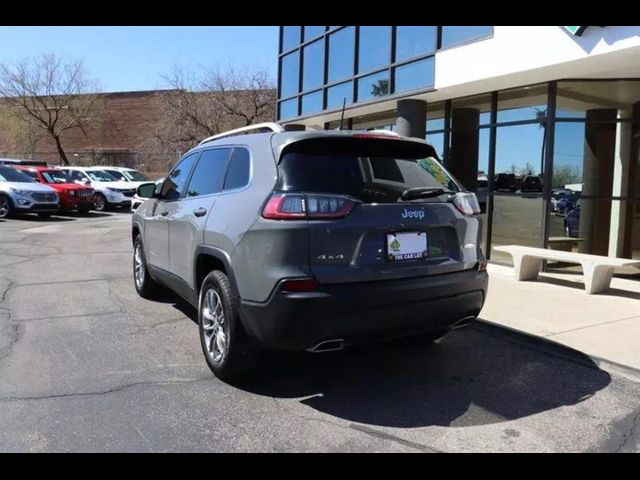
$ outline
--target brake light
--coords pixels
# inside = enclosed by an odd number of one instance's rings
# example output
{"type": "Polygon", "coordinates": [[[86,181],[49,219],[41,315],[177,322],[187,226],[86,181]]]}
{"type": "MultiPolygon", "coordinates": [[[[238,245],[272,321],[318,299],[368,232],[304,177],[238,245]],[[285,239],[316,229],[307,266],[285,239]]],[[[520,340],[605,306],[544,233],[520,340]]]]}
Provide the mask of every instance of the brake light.
{"type": "Polygon", "coordinates": [[[475,215],[481,213],[480,205],[475,194],[470,192],[459,192],[454,195],[453,202],[456,207],[459,211],[465,215],[475,215]]]}
{"type": "Polygon", "coordinates": [[[397,140],[401,138],[398,135],[392,132],[387,133],[371,133],[353,134],[352,137],[355,138],[378,139],[382,139],[397,140]]]}
{"type": "Polygon", "coordinates": [[[312,292],[317,291],[319,287],[315,280],[311,279],[296,279],[292,280],[286,280],[282,282],[281,287],[282,292],[296,293],[301,292],[312,292]]]}
{"type": "Polygon", "coordinates": [[[263,210],[262,217],[269,219],[289,220],[298,219],[315,219],[342,218],[347,216],[352,210],[355,205],[355,202],[347,198],[335,195],[311,194],[274,194],[269,200],[263,210]]]}

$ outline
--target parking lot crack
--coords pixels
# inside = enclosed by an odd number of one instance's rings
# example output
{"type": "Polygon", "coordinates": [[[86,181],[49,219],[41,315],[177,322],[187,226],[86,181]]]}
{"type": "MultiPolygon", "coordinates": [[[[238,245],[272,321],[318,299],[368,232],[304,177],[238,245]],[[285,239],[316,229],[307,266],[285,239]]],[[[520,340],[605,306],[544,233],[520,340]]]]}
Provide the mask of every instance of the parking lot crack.
{"type": "Polygon", "coordinates": [[[212,380],[208,375],[207,377],[178,380],[154,381],[144,381],[128,383],[105,390],[89,392],[75,392],[35,396],[13,397],[0,397],[0,402],[36,401],[90,396],[101,396],[119,392],[140,386],[152,386],[195,383],[212,380]]]}

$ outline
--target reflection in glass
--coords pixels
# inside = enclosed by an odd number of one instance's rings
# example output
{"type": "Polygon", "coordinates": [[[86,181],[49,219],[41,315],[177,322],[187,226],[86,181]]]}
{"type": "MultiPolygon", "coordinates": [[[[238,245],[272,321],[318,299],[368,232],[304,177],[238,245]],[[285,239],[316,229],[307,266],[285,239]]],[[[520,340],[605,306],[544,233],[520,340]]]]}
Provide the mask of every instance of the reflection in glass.
{"type": "Polygon", "coordinates": [[[390,64],[390,58],[391,26],[360,26],[359,51],[359,74],[390,64]]]}
{"type": "Polygon", "coordinates": [[[329,35],[328,81],[331,83],[337,80],[344,79],[353,75],[354,71],[355,40],[355,28],[351,26],[329,35]]]}
{"type": "Polygon", "coordinates": [[[279,113],[279,119],[282,120],[290,118],[298,117],[298,101],[297,97],[292,99],[280,102],[279,107],[280,112],[279,113]]]}
{"type": "Polygon", "coordinates": [[[442,48],[444,48],[463,43],[482,38],[491,35],[493,30],[492,26],[442,26],[442,48]]]}
{"type": "Polygon", "coordinates": [[[304,40],[305,42],[324,33],[325,29],[325,26],[305,26],[304,29],[304,40]]]}
{"type": "Polygon", "coordinates": [[[525,120],[538,121],[542,121],[546,118],[547,102],[547,86],[546,85],[538,85],[522,87],[498,92],[498,105],[497,120],[499,123],[525,120]]]}
{"type": "Polygon", "coordinates": [[[416,56],[430,53],[436,50],[436,26],[398,26],[396,32],[396,62],[401,61],[416,56]]]}
{"type": "Polygon", "coordinates": [[[285,98],[294,95],[298,93],[299,77],[299,51],[295,51],[281,58],[281,75],[280,98],[285,98]]]}
{"type": "Polygon", "coordinates": [[[324,82],[323,76],[324,72],[323,62],[324,56],[324,40],[318,40],[308,45],[303,48],[303,91],[307,91],[322,86],[324,82]]]}
{"type": "Polygon", "coordinates": [[[301,26],[283,26],[283,47],[282,52],[285,52],[295,47],[300,44],[300,32],[301,26]]]}
{"type": "Polygon", "coordinates": [[[508,176],[500,177],[501,181],[495,188],[506,191],[514,191],[519,190],[521,180],[528,175],[540,175],[543,169],[544,141],[545,130],[536,124],[498,127],[496,131],[496,148],[495,169],[496,175],[501,174],[508,176]]]}
{"type": "Polygon", "coordinates": [[[315,112],[322,110],[322,90],[316,92],[310,93],[302,96],[302,114],[307,114],[315,112]]]}
{"type": "Polygon", "coordinates": [[[358,79],[358,96],[357,101],[363,101],[378,97],[384,96],[389,94],[389,72],[386,70],[381,72],[358,79]]]}
{"type": "Polygon", "coordinates": [[[581,191],[583,180],[583,161],[585,145],[585,124],[581,122],[571,123],[560,123],[556,123],[554,153],[554,160],[552,182],[552,188],[558,188],[565,187],[575,191],[581,191]]]}
{"type": "MultiPolygon", "coordinates": [[[[492,247],[512,244],[537,247],[541,247],[543,198],[528,198],[517,196],[511,196],[495,195],[493,201],[492,247]]],[[[491,260],[506,263],[512,265],[512,259],[511,255],[493,250],[491,254],[491,260]]]]}
{"type": "Polygon", "coordinates": [[[346,106],[353,102],[353,83],[350,81],[340,84],[336,85],[327,89],[327,109],[342,108],[344,100],[346,99],[346,106]]]}
{"type": "Polygon", "coordinates": [[[395,92],[416,89],[422,87],[432,86],[434,82],[434,58],[432,57],[426,59],[400,66],[395,69],[395,92]]]}
{"type": "Polygon", "coordinates": [[[426,141],[432,145],[436,151],[440,160],[443,160],[444,148],[444,133],[426,133],[426,141]]]}

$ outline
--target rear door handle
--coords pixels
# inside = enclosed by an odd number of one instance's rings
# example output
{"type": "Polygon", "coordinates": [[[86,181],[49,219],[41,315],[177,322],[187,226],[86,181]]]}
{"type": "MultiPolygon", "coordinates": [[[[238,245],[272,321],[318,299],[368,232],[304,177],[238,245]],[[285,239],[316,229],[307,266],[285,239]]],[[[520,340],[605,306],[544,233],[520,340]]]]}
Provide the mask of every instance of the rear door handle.
{"type": "Polygon", "coordinates": [[[162,217],[163,216],[167,216],[169,213],[169,211],[167,210],[165,210],[161,212],[162,217]]]}
{"type": "Polygon", "coordinates": [[[201,207],[193,211],[193,213],[196,217],[200,217],[204,216],[207,212],[207,211],[205,208],[201,207]]]}

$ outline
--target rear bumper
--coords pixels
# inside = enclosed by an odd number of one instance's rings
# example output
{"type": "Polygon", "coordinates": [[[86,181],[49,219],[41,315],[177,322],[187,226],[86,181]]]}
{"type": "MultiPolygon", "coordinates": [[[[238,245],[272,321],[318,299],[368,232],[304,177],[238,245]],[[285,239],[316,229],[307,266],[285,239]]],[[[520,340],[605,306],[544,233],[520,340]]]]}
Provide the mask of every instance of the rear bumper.
{"type": "Polygon", "coordinates": [[[488,279],[487,273],[469,270],[450,274],[401,280],[347,284],[323,285],[319,293],[282,293],[278,286],[266,303],[241,302],[241,315],[244,327],[257,344],[268,348],[288,350],[308,350],[324,340],[343,339],[345,344],[352,344],[410,335],[453,327],[463,319],[478,316],[486,298],[488,279]]]}

